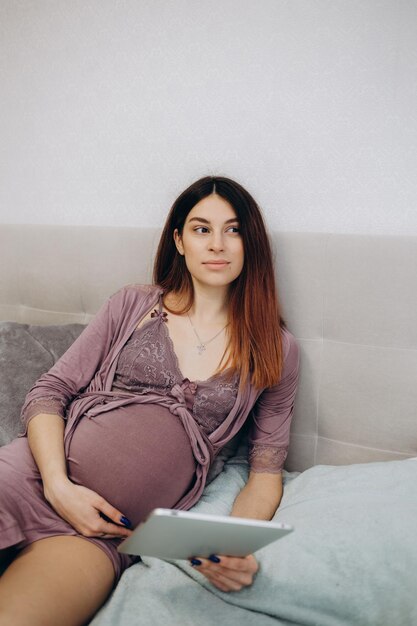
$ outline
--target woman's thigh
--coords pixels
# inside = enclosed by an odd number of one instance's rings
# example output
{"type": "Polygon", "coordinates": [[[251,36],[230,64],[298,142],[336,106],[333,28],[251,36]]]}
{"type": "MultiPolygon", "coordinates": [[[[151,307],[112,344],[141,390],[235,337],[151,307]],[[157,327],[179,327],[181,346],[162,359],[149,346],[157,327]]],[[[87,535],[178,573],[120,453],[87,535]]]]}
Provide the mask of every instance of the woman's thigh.
{"type": "Polygon", "coordinates": [[[116,577],[111,561],[100,547],[80,537],[68,536],[55,536],[36,541],[21,551],[9,566],[0,579],[0,626],[25,626],[29,625],[34,626],[81,626],[89,621],[111,592],[116,577]]]}

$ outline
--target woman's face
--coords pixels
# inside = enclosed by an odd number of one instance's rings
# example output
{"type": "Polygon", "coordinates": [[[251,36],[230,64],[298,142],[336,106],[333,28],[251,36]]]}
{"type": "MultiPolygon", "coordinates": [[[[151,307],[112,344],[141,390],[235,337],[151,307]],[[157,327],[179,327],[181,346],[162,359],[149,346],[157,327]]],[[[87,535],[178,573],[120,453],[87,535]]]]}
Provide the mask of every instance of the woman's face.
{"type": "Polygon", "coordinates": [[[182,236],[175,229],[174,234],[175,244],[180,254],[184,255],[187,268],[192,276],[193,281],[205,286],[219,287],[228,285],[240,275],[244,262],[244,254],[243,243],[240,233],[240,225],[235,210],[228,202],[216,194],[211,194],[196,204],[187,216],[183,229],[182,236]]]}

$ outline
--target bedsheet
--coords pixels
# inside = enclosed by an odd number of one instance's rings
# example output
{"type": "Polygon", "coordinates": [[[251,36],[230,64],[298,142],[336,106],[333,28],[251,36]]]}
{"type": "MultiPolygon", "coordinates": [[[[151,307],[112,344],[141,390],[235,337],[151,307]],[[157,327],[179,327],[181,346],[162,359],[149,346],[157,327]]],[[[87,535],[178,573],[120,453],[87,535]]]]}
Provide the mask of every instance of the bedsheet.
{"type": "MultiPolygon", "coordinates": [[[[143,557],[143,561],[128,569],[111,597],[90,623],[94,626],[123,626],[164,624],[205,626],[221,623],[230,626],[273,626],[411,626],[417,624],[417,543],[414,538],[417,525],[417,459],[339,466],[315,466],[301,473],[284,473],[284,497],[273,520],[291,523],[295,528],[294,532],[255,553],[260,567],[253,584],[237,592],[221,592],[186,561],[143,557]]],[[[205,490],[201,499],[191,510],[216,514],[229,514],[234,500],[248,478],[247,460],[237,455],[226,463],[224,470],[205,490]]]]}

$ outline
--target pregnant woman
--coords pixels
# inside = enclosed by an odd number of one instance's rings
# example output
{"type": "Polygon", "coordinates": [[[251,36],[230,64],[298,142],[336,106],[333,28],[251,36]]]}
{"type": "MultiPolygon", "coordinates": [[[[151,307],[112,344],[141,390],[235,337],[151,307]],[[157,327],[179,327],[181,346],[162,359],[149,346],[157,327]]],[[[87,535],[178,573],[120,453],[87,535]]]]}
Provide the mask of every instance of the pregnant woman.
{"type": "MultiPolygon", "coordinates": [[[[287,452],[299,364],[298,347],[281,316],[276,292],[271,251],[262,216],[254,199],[241,185],[225,177],[205,177],[192,184],[176,199],[168,216],[156,256],[153,285],[127,285],[113,294],[70,348],[47,373],[43,374],[28,393],[22,411],[24,431],[19,438],[0,449],[0,560],[5,571],[0,579],[0,626],[76,625],[88,622],[113,589],[125,569],[141,558],[117,553],[117,546],[155,507],[189,509],[200,499],[210,467],[218,453],[249,419],[249,480],[234,502],[231,515],[270,520],[282,499],[282,470],[287,452]]],[[[258,567],[254,556],[239,558],[217,555],[211,560],[196,557],[192,562],[215,586],[224,591],[236,591],[251,584],[258,567]]]]}

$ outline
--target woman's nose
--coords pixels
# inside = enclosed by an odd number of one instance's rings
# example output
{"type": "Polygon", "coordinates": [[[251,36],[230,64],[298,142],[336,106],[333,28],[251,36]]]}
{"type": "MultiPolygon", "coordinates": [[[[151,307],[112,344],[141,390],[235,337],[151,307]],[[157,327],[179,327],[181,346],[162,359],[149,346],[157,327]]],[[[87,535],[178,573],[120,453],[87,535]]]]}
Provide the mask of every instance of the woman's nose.
{"type": "Polygon", "coordinates": [[[210,249],[217,251],[221,251],[225,248],[224,247],[223,237],[221,233],[213,233],[211,238],[210,239],[210,249]]]}

